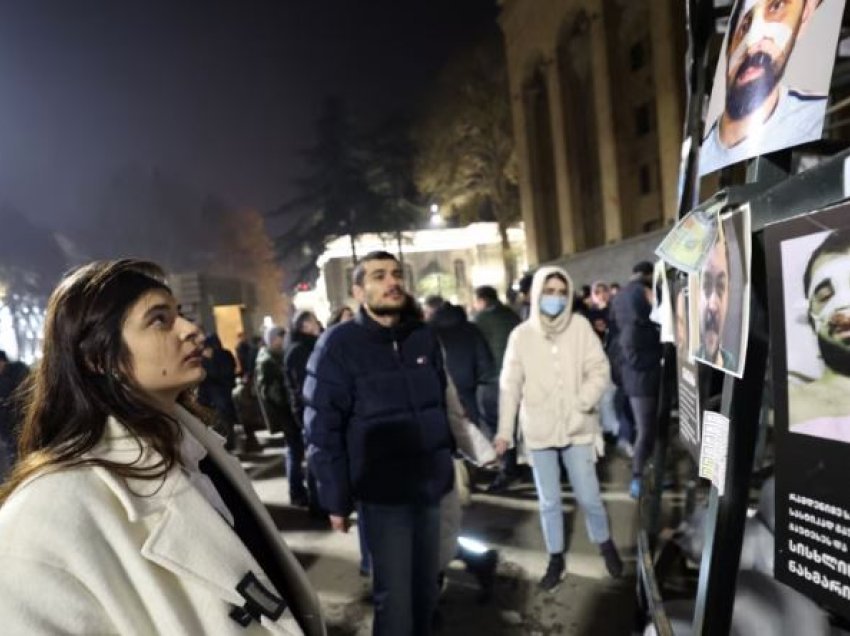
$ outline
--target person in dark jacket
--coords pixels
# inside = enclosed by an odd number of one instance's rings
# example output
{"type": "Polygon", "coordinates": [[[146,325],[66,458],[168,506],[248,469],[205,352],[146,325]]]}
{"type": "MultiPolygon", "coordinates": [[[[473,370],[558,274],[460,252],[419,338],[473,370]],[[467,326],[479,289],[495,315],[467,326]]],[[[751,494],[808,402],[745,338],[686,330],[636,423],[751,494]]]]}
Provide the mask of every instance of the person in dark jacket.
{"type": "MultiPolygon", "coordinates": [[[[488,436],[493,437],[498,427],[498,412],[499,392],[498,381],[509,335],[520,322],[519,316],[511,309],[500,302],[496,290],[490,286],[482,286],[475,289],[473,305],[476,311],[474,322],[483,335],[493,356],[493,375],[479,390],[478,395],[479,406],[488,436]]],[[[501,459],[499,472],[488,488],[488,492],[496,493],[505,491],[518,476],[516,440],[513,447],[507,450],[501,459]]]]}
{"type": "Polygon", "coordinates": [[[295,506],[309,507],[309,498],[304,482],[303,464],[305,453],[303,433],[293,415],[285,380],[283,355],[285,332],[283,328],[274,326],[267,329],[264,338],[265,345],[258,353],[255,370],[255,385],[264,417],[271,432],[283,431],[288,447],[286,457],[286,470],[289,487],[290,503],[295,506]]]}
{"type": "Polygon", "coordinates": [[[615,298],[612,304],[612,319],[618,329],[619,361],[620,380],[624,391],[627,396],[637,430],[633,461],[633,476],[630,488],[631,495],[636,499],[640,493],[640,479],[644,466],[652,451],[657,431],[656,407],[661,375],[662,349],[658,324],[650,320],[653,264],[647,261],[642,261],[634,266],[632,279],[615,298]]]}
{"type": "Polygon", "coordinates": [[[527,320],[530,314],[530,293],[533,276],[533,272],[527,272],[518,281],[518,293],[517,297],[518,303],[516,311],[521,321],[527,320]]]}
{"type": "Polygon", "coordinates": [[[227,450],[232,450],[234,445],[234,428],[237,418],[237,414],[232,397],[232,393],[236,383],[236,361],[233,355],[222,347],[219,337],[215,334],[211,334],[204,339],[202,364],[206,373],[205,378],[198,388],[198,399],[199,403],[215,411],[215,430],[225,437],[227,450]]]}
{"type": "Polygon", "coordinates": [[[440,564],[440,501],[454,486],[453,441],[446,410],[447,382],[441,346],[434,332],[419,320],[405,293],[402,268],[396,257],[386,252],[372,252],[363,257],[353,272],[354,294],[361,306],[354,320],[336,326],[321,336],[307,366],[305,424],[322,506],[329,511],[333,528],[347,532],[349,516],[356,504],[365,524],[366,541],[372,557],[375,616],[373,633],[379,636],[429,635],[437,597],[437,583],[440,564]]]}
{"type": "Polygon", "coordinates": [[[0,350],[0,454],[0,481],[7,471],[15,462],[17,446],[17,438],[16,431],[20,421],[20,412],[13,396],[15,392],[28,375],[29,369],[25,364],[19,361],[13,362],[9,360],[5,351],[0,350]]]}
{"type": "Polygon", "coordinates": [[[433,312],[428,323],[434,328],[444,349],[447,370],[456,388],[467,417],[481,429],[482,423],[481,415],[478,405],[477,390],[493,380],[493,357],[489,347],[480,330],[468,320],[463,308],[443,301],[433,312]]]}
{"type": "Polygon", "coordinates": [[[252,342],[244,333],[240,332],[237,336],[237,344],[235,349],[238,366],[237,371],[240,377],[244,379],[249,378],[253,375],[254,368],[258,351],[252,342]]]}
{"type": "MultiPolygon", "coordinates": [[[[322,331],[321,326],[315,314],[310,311],[301,311],[296,315],[284,347],[284,377],[289,396],[289,401],[297,426],[303,430],[304,413],[303,390],[308,360],[314,349],[317,340],[322,331]]],[[[312,514],[317,515],[321,514],[314,477],[308,463],[307,470],[307,483],[310,509],[312,514]]]]}

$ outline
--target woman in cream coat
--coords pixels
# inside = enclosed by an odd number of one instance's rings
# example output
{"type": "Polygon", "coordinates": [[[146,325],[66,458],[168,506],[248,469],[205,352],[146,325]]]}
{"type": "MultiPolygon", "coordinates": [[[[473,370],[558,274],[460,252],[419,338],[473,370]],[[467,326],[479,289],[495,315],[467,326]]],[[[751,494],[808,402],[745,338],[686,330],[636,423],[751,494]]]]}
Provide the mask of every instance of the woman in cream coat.
{"type": "Polygon", "coordinates": [[[499,454],[503,454],[512,444],[517,413],[524,443],[530,451],[545,543],[550,556],[549,565],[540,585],[544,590],[552,590],[559,584],[565,570],[563,515],[561,499],[560,462],[564,464],[577,501],[584,511],[591,540],[599,546],[609,572],[614,578],[621,575],[622,563],[611,539],[607,514],[601,499],[595,463],[603,448],[598,409],[600,399],[610,381],[609,364],[597,336],[586,318],[572,313],[573,285],[565,270],[553,267],[543,267],[535,273],[532,284],[529,319],[515,328],[509,337],[500,379],[499,430],[494,443],[499,454]]]}
{"type": "Polygon", "coordinates": [[[43,356],[27,393],[20,445],[20,462],[0,493],[0,631],[11,635],[66,634],[179,635],[304,634],[322,636],[326,633],[317,598],[304,572],[284,543],[237,461],[224,452],[223,441],[197,418],[189,393],[203,378],[200,330],[179,314],[177,304],[156,266],[135,260],[88,264],[67,276],[52,294],[47,311],[43,356]]]}

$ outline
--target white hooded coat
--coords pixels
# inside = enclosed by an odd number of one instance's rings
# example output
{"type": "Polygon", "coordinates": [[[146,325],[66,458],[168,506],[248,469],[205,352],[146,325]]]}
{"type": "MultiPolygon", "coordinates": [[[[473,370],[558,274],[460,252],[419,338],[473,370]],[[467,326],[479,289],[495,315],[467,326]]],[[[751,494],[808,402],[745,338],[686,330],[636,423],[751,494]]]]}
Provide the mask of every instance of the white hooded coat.
{"type": "Polygon", "coordinates": [[[515,328],[509,337],[500,379],[499,424],[497,437],[512,444],[517,412],[525,446],[532,450],[591,444],[595,445],[598,457],[604,452],[599,421],[598,404],[610,381],[610,367],[597,335],[585,317],[572,313],[573,284],[565,270],[555,267],[543,267],[536,272],[532,281],[529,319],[515,328]],[[539,303],[545,280],[556,272],[567,280],[567,308],[553,320],[541,313],[539,303]]]}

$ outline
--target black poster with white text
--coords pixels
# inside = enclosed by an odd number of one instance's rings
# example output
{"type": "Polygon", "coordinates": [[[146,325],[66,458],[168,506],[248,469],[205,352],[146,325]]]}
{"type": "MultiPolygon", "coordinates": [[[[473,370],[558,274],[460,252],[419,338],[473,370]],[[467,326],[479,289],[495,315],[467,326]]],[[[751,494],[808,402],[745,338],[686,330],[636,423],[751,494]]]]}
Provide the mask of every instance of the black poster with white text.
{"type": "Polygon", "coordinates": [[[767,258],[776,433],[776,480],[775,577],[844,617],[850,618],[850,433],[850,204],[843,204],[766,227],[764,237],[767,258]]]}

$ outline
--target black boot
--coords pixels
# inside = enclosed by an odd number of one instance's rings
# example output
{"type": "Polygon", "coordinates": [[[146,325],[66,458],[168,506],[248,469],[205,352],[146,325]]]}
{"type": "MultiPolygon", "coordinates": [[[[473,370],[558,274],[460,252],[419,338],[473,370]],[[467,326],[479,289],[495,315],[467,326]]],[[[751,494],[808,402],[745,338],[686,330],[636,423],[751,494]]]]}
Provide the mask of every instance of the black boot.
{"type": "Polygon", "coordinates": [[[612,540],[610,539],[599,545],[601,554],[604,559],[607,571],[611,577],[617,579],[621,577],[623,572],[623,564],[616,547],[612,540]]]}
{"type": "Polygon", "coordinates": [[[563,554],[550,554],[550,557],[546,573],[539,583],[539,587],[545,591],[553,591],[561,582],[565,568],[565,562],[563,554]]]}

